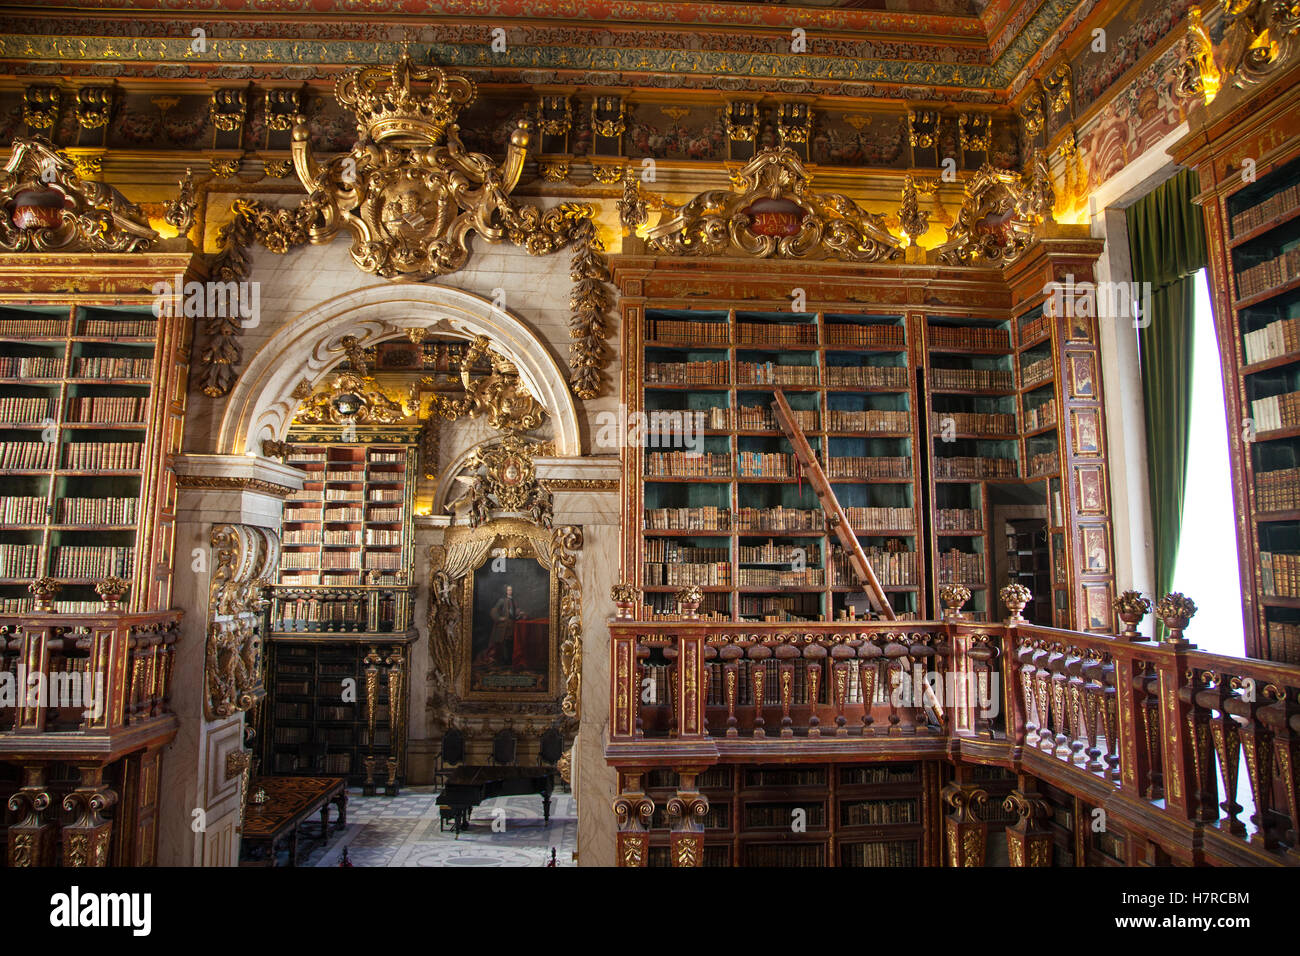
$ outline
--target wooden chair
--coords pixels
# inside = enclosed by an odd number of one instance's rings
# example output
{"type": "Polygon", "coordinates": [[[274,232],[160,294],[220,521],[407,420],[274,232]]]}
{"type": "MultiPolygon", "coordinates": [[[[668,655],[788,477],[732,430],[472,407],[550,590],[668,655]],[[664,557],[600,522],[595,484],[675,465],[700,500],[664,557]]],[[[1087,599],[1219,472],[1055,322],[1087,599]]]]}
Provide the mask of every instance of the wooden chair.
{"type": "Polygon", "coordinates": [[[539,745],[538,764],[541,765],[554,767],[563,755],[564,740],[563,736],[557,728],[552,727],[541,735],[539,745]]]}
{"type": "Polygon", "coordinates": [[[445,731],[442,738],[439,754],[435,761],[434,772],[434,784],[441,787],[445,782],[451,770],[465,763],[466,743],[464,735],[459,729],[452,727],[445,731]]]}

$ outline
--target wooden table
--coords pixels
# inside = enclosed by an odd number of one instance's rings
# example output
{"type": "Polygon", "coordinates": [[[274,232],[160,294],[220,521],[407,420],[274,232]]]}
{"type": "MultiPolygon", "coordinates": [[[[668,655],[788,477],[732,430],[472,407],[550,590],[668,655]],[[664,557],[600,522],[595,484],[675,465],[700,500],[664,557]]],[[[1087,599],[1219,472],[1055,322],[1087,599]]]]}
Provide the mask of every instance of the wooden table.
{"type": "Polygon", "coordinates": [[[340,829],[346,824],[347,782],[345,777],[272,776],[255,779],[251,782],[242,830],[241,865],[275,865],[278,845],[287,840],[289,853],[288,866],[296,866],[298,851],[298,830],[311,815],[319,814],[321,826],[321,841],[327,839],[329,832],[329,807],[332,802],[338,807],[338,818],[334,829],[340,829]],[[250,797],[260,789],[264,789],[269,799],[263,804],[253,804],[250,797]],[[267,861],[243,858],[259,848],[265,852],[267,861]]]}

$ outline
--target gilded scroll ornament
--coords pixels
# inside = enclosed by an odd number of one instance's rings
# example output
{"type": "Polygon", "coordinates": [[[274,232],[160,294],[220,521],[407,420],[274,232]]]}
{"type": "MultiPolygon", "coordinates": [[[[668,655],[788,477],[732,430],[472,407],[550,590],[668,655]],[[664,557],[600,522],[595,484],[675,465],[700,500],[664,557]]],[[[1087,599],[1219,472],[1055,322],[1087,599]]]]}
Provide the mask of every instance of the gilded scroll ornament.
{"type": "Polygon", "coordinates": [[[472,341],[460,363],[460,371],[464,396],[457,399],[435,394],[430,415],[452,421],[462,417],[486,417],[491,428],[510,434],[530,431],[542,425],[546,411],[521,381],[516,365],[492,349],[489,337],[480,335],[472,341]],[[490,375],[474,379],[472,372],[486,354],[493,368],[490,375]]]}
{"type": "Polygon", "coordinates": [[[1028,135],[1034,136],[1043,130],[1044,122],[1044,104],[1042,92],[1036,87],[1022,104],[1020,110],[1023,128],[1028,135]]]}
{"type": "Polygon", "coordinates": [[[0,176],[0,206],[9,212],[0,216],[0,250],[11,252],[138,252],[146,250],[159,239],[141,210],[110,185],[81,178],[74,161],[44,137],[16,138],[8,160],[0,176]]]}
{"type": "Polygon", "coordinates": [[[1051,115],[1057,115],[1068,109],[1071,98],[1071,68],[1067,62],[1063,62],[1045,76],[1041,82],[1047,105],[1051,115]]]}
{"type": "Polygon", "coordinates": [[[631,234],[648,221],[648,203],[640,192],[640,178],[636,169],[629,165],[623,173],[623,192],[616,204],[622,226],[631,234]]]}
{"type": "Polygon", "coordinates": [[[948,240],[935,251],[940,262],[950,265],[970,265],[982,260],[994,263],[1009,262],[1020,256],[1033,240],[1035,224],[1052,221],[1055,200],[1046,159],[1039,151],[1032,158],[1025,172],[1019,176],[985,164],[966,185],[963,204],[954,225],[948,229],[948,240]]]}
{"type": "Polygon", "coordinates": [[[52,128],[57,120],[61,96],[59,89],[51,85],[28,86],[24,92],[23,121],[31,130],[44,130],[52,128]]]}
{"type": "Polygon", "coordinates": [[[175,199],[167,201],[164,206],[164,220],[177,229],[178,233],[184,237],[194,225],[198,205],[195,195],[192,169],[188,168],[178,184],[178,193],[175,199]]]}
{"type": "Polygon", "coordinates": [[[204,713],[207,720],[220,719],[252,708],[263,695],[261,618],[264,601],[263,593],[278,568],[280,547],[278,534],[270,529],[240,524],[214,525],[211,534],[213,556],[208,613],[205,678],[204,713]]]}
{"type": "Polygon", "coordinates": [[[78,124],[82,129],[91,130],[100,129],[107,125],[111,115],[113,103],[113,87],[83,87],[76,93],[75,114],[78,124]]]}
{"type": "Polygon", "coordinates": [[[1235,88],[1247,88],[1262,81],[1292,61],[1300,44],[1300,4],[1286,0],[1225,0],[1223,38],[1215,52],[1215,61],[1225,83],[1235,88]]]}
{"type": "Polygon", "coordinates": [[[920,209],[919,200],[919,189],[914,178],[910,175],[904,177],[904,183],[899,214],[899,224],[911,247],[916,247],[918,238],[924,235],[929,230],[929,214],[920,209]]]}
{"type": "Polygon", "coordinates": [[[653,252],[678,256],[746,255],[757,258],[833,258],[847,261],[872,262],[902,258],[902,243],[885,228],[883,216],[864,211],[845,195],[808,192],[810,178],[797,154],[785,147],[764,149],[734,175],[731,190],[708,190],[680,207],[666,205],[662,221],[647,232],[647,247],[653,252]]]}

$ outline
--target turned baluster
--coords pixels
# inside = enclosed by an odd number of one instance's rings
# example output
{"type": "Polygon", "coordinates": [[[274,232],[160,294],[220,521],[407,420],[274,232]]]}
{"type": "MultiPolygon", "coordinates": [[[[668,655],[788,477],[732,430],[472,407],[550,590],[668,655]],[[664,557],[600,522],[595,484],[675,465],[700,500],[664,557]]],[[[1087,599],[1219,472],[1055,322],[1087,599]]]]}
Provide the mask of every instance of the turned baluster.
{"type": "Polygon", "coordinates": [[[818,713],[821,677],[823,670],[822,662],[828,655],[826,648],[816,643],[809,643],[803,649],[803,656],[806,663],[807,673],[808,701],[811,708],[808,737],[820,737],[820,719],[818,713]]]}
{"type": "Polygon", "coordinates": [[[1057,644],[1053,649],[1048,659],[1048,668],[1051,673],[1051,686],[1053,719],[1052,724],[1054,746],[1045,749],[1058,759],[1069,760],[1070,720],[1067,688],[1068,678],[1065,672],[1066,655],[1064,648],[1057,644]]]}
{"type": "MultiPolygon", "coordinates": [[[[895,690],[903,690],[903,682],[908,683],[902,699],[907,699],[911,695],[912,679],[908,666],[908,647],[897,640],[900,635],[890,633],[882,650],[884,661],[888,662],[888,668],[892,673],[889,683],[890,710],[888,735],[902,734],[901,719],[898,707],[895,702],[895,690]]],[[[920,707],[921,701],[912,700],[909,710],[920,707]]]]}
{"type": "Polygon", "coordinates": [[[1289,854],[1292,859],[1300,858],[1300,849],[1297,845],[1297,838],[1300,834],[1300,748],[1300,708],[1294,699],[1294,692],[1284,686],[1277,688],[1279,698],[1273,703],[1260,707],[1257,716],[1269,729],[1273,736],[1273,747],[1285,802],[1285,807],[1291,823],[1291,830],[1282,835],[1289,846],[1289,854]]]}
{"type": "Polygon", "coordinates": [[[725,686],[722,690],[724,697],[720,700],[716,698],[714,679],[715,668],[719,667],[718,660],[718,650],[715,645],[706,641],[702,649],[702,657],[704,664],[702,670],[706,686],[700,690],[704,697],[704,706],[700,709],[702,726],[700,731],[707,735],[709,726],[708,715],[709,706],[722,706],[725,702],[725,686]]]}
{"type": "Polygon", "coordinates": [[[678,673],[680,650],[676,643],[664,647],[663,654],[666,662],[668,697],[668,727],[670,736],[676,736],[678,731],[678,706],[679,702],[678,673]]]}
{"type": "MultiPolygon", "coordinates": [[[[1198,678],[1203,681],[1207,674],[1190,669],[1186,674],[1187,680],[1178,690],[1179,700],[1186,705],[1186,726],[1192,759],[1192,781],[1195,788],[1193,810],[1193,819],[1210,822],[1218,819],[1218,790],[1213,761],[1211,741],[1210,714],[1202,700],[1202,692],[1198,690],[1198,678]]],[[[1208,695],[1214,706],[1218,705],[1217,695],[1212,692],[1208,695]]]]}
{"type": "Polygon", "coordinates": [[[1164,799],[1163,755],[1161,747],[1161,723],[1159,703],[1159,678],[1153,675],[1140,675],[1134,680],[1135,688],[1145,694],[1140,709],[1143,716],[1149,782],[1146,793],[1147,799],[1154,800],[1164,799]]]}
{"type": "Polygon", "coordinates": [[[1048,666],[1048,662],[1051,652],[1050,646],[1043,642],[1036,646],[1032,656],[1035,699],[1036,710],[1039,718],[1037,747],[1041,750],[1049,751],[1055,746],[1052,731],[1052,718],[1053,720],[1051,689],[1052,674],[1048,666]]]}
{"type": "Polygon", "coordinates": [[[1117,669],[1113,659],[1106,659],[1102,664],[1100,676],[1103,687],[1101,705],[1101,715],[1104,727],[1104,736],[1106,752],[1104,758],[1108,768],[1108,776],[1113,780],[1120,780],[1121,774],[1118,735],[1118,689],[1116,683],[1117,669]]]}
{"type": "Polygon", "coordinates": [[[739,661],[745,655],[744,648],[728,643],[721,648],[719,655],[723,662],[724,697],[727,709],[726,737],[738,737],[738,721],[735,710],[737,702],[739,675],[739,661]]]}
{"type": "Polygon", "coordinates": [[[881,648],[867,635],[857,652],[858,663],[859,688],[864,710],[861,720],[863,725],[862,736],[874,736],[874,718],[873,709],[880,666],[884,660],[881,648]]]}
{"type": "Polygon", "coordinates": [[[855,657],[855,649],[847,644],[836,644],[830,650],[832,677],[832,686],[833,700],[836,711],[836,736],[848,736],[848,731],[845,709],[848,692],[848,683],[851,666],[849,661],[855,657]]]}
{"type": "Polygon", "coordinates": [[[1085,762],[1083,752],[1087,744],[1086,715],[1084,711],[1084,696],[1083,661],[1082,652],[1077,648],[1070,646],[1064,665],[1067,678],[1067,689],[1069,704],[1069,747],[1071,752],[1069,759],[1072,763],[1079,764],[1085,762]]]}
{"type": "Polygon", "coordinates": [[[1034,686],[1036,669],[1032,661],[1036,649],[1033,643],[1026,641],[1017,645],[1015,652],[1015,659],[1018,665],[1019,679],[1024,710],[1023,728],[1024,732],[1023,747],[1037,748],[1040,743],[1038,718],[1035,701],[1034,686]]]}
{"type": "Polygon", "coordinates": [[[791,710],[793,699],[795,669],[794,661],[799,655],[798,648],[782,642],[775,649],[775,656],[778,662],[778,674],[780,701],[782,714],[780,737],[793,737],[791,710]]]}
{"type": "Polygon", "coordinates": [[[635,734],[639,736],[643,735],[642,703],[645,697],[647,670],[645,662],[651,655],[651,650],[637,639],[633,656],[634,685],[636,692],[632,695],[631,706],[634,719],[635,734]]]}
{"type": "Polygon", "coordinates": [[[1241,751],[1240,727],[1228,711],[1226,688],[1220,686],[1216,688],[1219,700],[1215,706],[1219,715],[1211,721],[1211,731],[1225,790],[1225,800],[1219,805],[1224,812],[1228,831],[1237,835],[1245,834],[1245,825],[1238,817],[1244,807],[1235,800],[1239,786],[1239,774],[1241,751]]]}
{"type": "MultiPolygon", "coordinates": [[[[1265,849],[1273,849],[1278,841],[1270,825],[1270,815],[1273,805],[1274,771],[1274,751],[1271,730],[1257,717],[1261,704],[1253,695],[1249,701],[1242,696],[1231,697],[1225,705],[1231,714],[1246,719],[1239,733],[1249,783],[1255,806],[1251,819],[1256,827],[1249,840],[1265,849]]],[[[1276,690],[1270,685],[1255,692],[1262,695],[1266,690],[1276,690]]]]}
{"type": "Polygon", "coordinates": [[[1104,690],[1101,680],[1102,664],[1097,652],[1089,651],[1086,658],[1081,662],[1080,675],[1084,682],[1082,690],[1082,715],[1084,734],[1087,744],[1085,769],[1091,772],[1103,771],[1104,767],[1099,758],[1102,752],[1098,746],[1098,720],[1104,697],[1104,690]]]}
{"type": "Polygon", "coordinates": [[[764,644],[756,643],[747,650],[750,661],[752,695],[754,710],[754,737],[761,738],[766,737],[764,714],[765,695],[766,661],[772,657],[772,650],[764,644]]]}

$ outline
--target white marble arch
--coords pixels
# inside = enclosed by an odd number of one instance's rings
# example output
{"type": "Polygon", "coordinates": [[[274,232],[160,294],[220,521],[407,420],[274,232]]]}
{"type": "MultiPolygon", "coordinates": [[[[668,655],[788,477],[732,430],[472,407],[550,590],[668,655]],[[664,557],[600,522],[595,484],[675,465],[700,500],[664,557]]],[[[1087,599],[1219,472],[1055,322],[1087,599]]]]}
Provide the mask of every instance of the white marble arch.
{"type": "Polygon", "coordinates": [[[581,455],[577,412],[566,374],[551,355],[542,339],[524,322],[476,294],[437,285],[385,283],[354,290],[319,303],[293,317],[260,348],[239,377],[230,394],[221,423],[217,451],[228,454],[260,454],[263,439],[283,440],[299,402],[290,394],[303,378],[316,387],[332,366],[344,359],[338,343],[344,335],[355,335],[364,347],[403,335],[409,327],[470,337],[480,334],[490,337],[495,349],[517,365],[522,380],[551,416],[557,456],[574,457],[581,455]]]}

